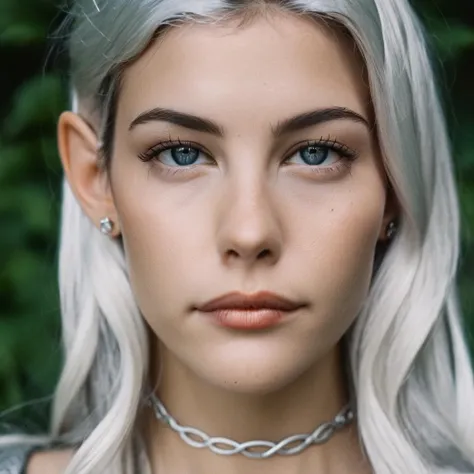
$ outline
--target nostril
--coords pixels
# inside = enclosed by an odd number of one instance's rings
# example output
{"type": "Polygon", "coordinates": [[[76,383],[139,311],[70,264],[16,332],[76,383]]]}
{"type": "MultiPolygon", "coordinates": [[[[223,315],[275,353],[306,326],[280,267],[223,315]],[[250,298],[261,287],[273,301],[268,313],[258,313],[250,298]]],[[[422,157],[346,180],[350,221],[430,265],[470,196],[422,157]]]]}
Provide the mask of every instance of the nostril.
{"type": "Polygon", "coordinates": [[[253,253],[247,255],[247,252],[244,251],[240,252],[239,251],[234,249],[230,249],[226,252],[227,258],[237,258],[241,257],[242,258],[249,257],[255,258],[259,260],[263,259],[268,258],[272,255],[272,251],[270,249],[266,248],[257,253],[257,254],[253,253]]]}
{"type": "Polygon", "coordinates": [[[270,251],[269,249],[265,249],[261,251],[258,256],[259,258],[263,258],[267,256],[269,253],[270,255],[270,251]]]}

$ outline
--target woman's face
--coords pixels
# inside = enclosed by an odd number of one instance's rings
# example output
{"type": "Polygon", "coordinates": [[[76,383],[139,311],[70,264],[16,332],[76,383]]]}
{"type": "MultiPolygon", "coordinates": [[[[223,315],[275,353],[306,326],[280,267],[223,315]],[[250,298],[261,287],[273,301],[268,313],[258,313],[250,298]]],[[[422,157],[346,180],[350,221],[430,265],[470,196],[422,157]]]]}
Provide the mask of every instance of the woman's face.
{"type": "Polygon", "coordinates": [[[129,268],[131,283],[143,316],[174,359],[211,384],[251,393],[276,390],[306,371],[333,348],[355,318],[368,292],[372,275],[375,246],[391,216],[386,213],[386,184],[372,127],[371,110],[363,66],[350,40],[310,20],[282,14],[258,19],[246,26],[189,25],[171,30],[125,71],[119,99],[110,179],[129,268]],[[231,290],[248,294],[267,290],[307,305],[274,327],[254,331],[225,328],[194,308],[231,290]],[[163,112],[141,115],[154,109],[166,109],[200,118],[176,120],[163,112]],[[161,152],[159,146],[171,141],[174,147],[161,152]],[[287,120],[305,113],[300,120],[287,120]]]}

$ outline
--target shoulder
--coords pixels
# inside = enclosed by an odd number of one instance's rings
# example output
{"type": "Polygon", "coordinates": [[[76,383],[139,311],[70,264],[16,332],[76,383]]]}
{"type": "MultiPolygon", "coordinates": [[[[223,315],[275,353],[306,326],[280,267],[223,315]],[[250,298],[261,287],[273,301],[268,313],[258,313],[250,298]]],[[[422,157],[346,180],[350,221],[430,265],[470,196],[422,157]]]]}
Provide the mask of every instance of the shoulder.
{"type": "Polygon", "coordinates": [[[73,454],[73,449],[50,450],[40,446],[24,445],[16,445],[7,447],[0,447],[0,474],[62,474],[73,454]]]}
{"type": "Polygon", "coordinates": [[[73,449],[62,449],[60,450],[45,450],[33,452],[29,457],[27,464],[23,473],[21,474],[61,474],[65,471],[68,464],[73,455],[74,451],[73,449]]]}

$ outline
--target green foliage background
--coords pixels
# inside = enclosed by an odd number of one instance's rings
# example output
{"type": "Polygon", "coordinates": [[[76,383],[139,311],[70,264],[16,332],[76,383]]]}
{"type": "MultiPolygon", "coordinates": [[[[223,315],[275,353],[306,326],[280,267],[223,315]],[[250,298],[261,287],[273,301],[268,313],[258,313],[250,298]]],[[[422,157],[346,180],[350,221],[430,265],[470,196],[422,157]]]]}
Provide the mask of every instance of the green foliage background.
{"type": "MultiPolygon", "coordinates": [[[[0,413],[8,408],[23,402],[44,397],[44,410],[36,406],[25,409],[9,419],[31,431],[47,427],[48,397],[52,392],[61,362],[59,312],[57,285],[57,255],[61,169],[56,147],[55,128],[58,115],[67,105],[67,74],[59,72],[57,55],[51,54],[52,40],[51,34],[64,15],[54,0],[0,0],[0,137],[0,413]]],[[[455,154],[455,162],[463,215],[463,248],[460,284],[463,307],[470,334],[474,326],[474,102],[472,72],[474,61],[474,2],[462,0],[415,0],[414,5],[425,21],[434,49],[434,61],[439,72],[455,154]]]]}

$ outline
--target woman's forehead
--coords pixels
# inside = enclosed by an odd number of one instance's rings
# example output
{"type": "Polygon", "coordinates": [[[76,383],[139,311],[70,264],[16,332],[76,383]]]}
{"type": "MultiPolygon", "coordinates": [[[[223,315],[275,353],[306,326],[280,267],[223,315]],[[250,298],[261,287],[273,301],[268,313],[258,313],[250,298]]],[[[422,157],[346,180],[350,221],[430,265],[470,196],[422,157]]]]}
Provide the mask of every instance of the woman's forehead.
{"type": "Polygon", "coordinates": [[[157,42],[149,47],[139,59],[125,70],[121,90],[121,106],[130,120],[148,108],[158,106],[205,109],[218,112],[227,106],[233,110],[259,106],[268,110],[289,107],[288,113],[300,108],[332,106],[336,105],[350,108],[363,115],[371,114],[367,106],[370,102],[365,77],[365,67],[351,40],[326,26],[295,15],[277,15],[270,20],[266,17],[260,17],[244,27],[240,27],[236,24],[188,24],[172,28],[157,42]]]}

